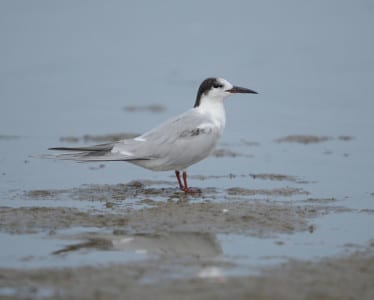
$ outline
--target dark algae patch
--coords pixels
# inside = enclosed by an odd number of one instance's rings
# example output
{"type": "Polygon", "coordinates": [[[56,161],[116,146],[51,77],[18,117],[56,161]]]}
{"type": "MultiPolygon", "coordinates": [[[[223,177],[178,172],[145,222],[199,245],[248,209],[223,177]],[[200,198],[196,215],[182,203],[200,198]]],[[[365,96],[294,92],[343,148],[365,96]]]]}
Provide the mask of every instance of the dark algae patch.
{"type": "Polygon", "coordinates": [[[305,135],[287,135],[289,136],[282,137],[275,140],[276,142],[281,143],[294,143],[305,144],[305,145],[309,144],[313,144],[325,142],[331,140],[347,141],[351,141],[355,139],[354,138],[353,136],[346,135],[342,135],[335,138],[330,136],[305,135]]]}
{"type": "Polygon", "coordinates": [[[235,187],[227,189],[228,195],[241,196],[253,196],[257,195],[276,196],[285,196],[302,195],[306,195],[310,194],[309,192],[304,190],[300,188],[286,187],[282,188],[266,189],[249,189],[238,187],[235,187]]]}
{"type": "Polygon", "coordinates": [[[124,110],[128,112],[146,112],[159,113],[164,112],[166,111],[166,107],[160,104],[149,104],[151,105],[146,105],[142,106],[138,105],[129,105],[124,107],[124,110]]]}
{"type": "Polygon", "coordinates": [[[289,136],[282,137],[275,140],[276,142],[281,143],[291,143],[310,144],[325,142],[332,139],[331,137],[325,136],[305,135],[287,135],[289,136]]]}

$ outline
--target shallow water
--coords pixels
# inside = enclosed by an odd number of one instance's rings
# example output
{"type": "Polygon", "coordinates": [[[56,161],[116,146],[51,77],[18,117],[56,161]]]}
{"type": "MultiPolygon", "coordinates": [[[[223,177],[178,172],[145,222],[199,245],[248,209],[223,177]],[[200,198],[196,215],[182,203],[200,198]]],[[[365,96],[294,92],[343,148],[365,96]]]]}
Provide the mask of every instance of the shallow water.
{"type": "MultiPolygon", "coordinates": [[[[0,268],[45,268],[105,264],[135,264],[155,260],[168,260],[167,278],[198,276],[207,264],[226,275],[253,274],[261,266],[275,265],[290,259],[313,260],[324,257],[332,257],[366,247],[373,240],[374,216],[374,165],[373,112],[374,42],[372,35],[374,7],[369,1],[314,1],[310,3],[286,1],[229,2],[236,7],[235,14],[227,15],[226,4],[215,1],[200,3],[198,8],[192,3],[118,3],[77,3],[13,2],[0,3],[0,66],[0,210],[15,209],[6,216],[15,220],[20,208],[51,208],[56,215],[63,216],[59,209],[72,208],[91,215],[130,214],[134,211],[152,211],[164,202],[166,211],[175,212],[167,203],[209,203],[225,205],[237,200],[265,205],[263,219],[278,213],[278,205],[316,207],[315,215],[298,215],[299,226],[284,232],[283,223],[274,228],[259,224],[253,232],[239,222],[228,233],[212,220],[186,226],[179,230],[182,240],[178,240],[166,217],[164,228],[158,223],[154,232],[142,232],[137,222],[121,225],[99,225],[93,221],[81,223],[77,212],[70,227],[65,224],[39,224],[37,218],[27,234],[21,219],[11,226],[3,218],[0,236],[0,268]],[[186,198],[178,192],[172,172],[154,173],[126,163],[90,164],[38,159],[34,156],[46,153],[49,146],[78,145],[73,141],[85,142],[83,136],[141,132],[192,106],[199,82],[211,75],[222,76],[236,84],[256,90],[260,94],[236,96],[227,100],[227,127],[219,147],[224,157],[213,156],[189,169],[190,184],[203,190],[201,195],[186,198]],[[119,241],[113,230],[124,230],[122,237],[133,239],[132,246],[103,249],[95,245],[57,255],[52,253],[72,245],[87,242],[87,234],[96,234],[105,241],[119,241]],[[289,138],[282,142],[278,140],[293,135],[317,137],[315,143],[298,143],[289,138]],[[134,181],[149,182],[121,194],[121,185],[134,181]],[[178,245],[188,241],[197,248],[197,253],[183,252],[178,245]],[[192,234],[203,226],[207,227],[205,241],[192,234]],[[200,250],[211,254],[200,261],[189,258],[201,256],[200,250]],[[178,266],[189,265],[184,274],[178,274],[178,266]],[[295,189],[302,192],[284,194],[285,189],[295,189]],[[146,234],[142,241],[137,234],[146,234]],[[161,236],[171,230],[170,236],[161,236]]],[[[8,293],[8,289],[1,289],[0,294],[8,293]]]]}

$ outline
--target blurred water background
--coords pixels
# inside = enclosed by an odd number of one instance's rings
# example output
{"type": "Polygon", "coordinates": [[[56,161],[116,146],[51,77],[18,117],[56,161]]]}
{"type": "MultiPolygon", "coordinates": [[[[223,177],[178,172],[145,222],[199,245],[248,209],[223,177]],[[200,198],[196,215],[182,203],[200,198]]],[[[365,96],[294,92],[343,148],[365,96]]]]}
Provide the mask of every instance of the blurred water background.
{"type": "MultiPolygon", "coordinates": [[[[373,88],[374,68],[374,2],[368,0],[266,1],[36,1],[0,1],[0,192],[5,200],[9,191],[54,188],[71,188],[87,183],[117,183],[140,179],[172,180],[169,173],[154,173],[128,164],[114,163],[93,172],[88,165],[30,158],[33,154],[46,153],[48,147],[62,145],[61,137],[124,132],[142,133],[165,119],[192,107],[199,83],[208,76],[221,76],[235,84],[257,90],[259,95],[233,97],[226,101],[227,125],[221,144],[252,156],[235,158],[211,158],[191,168],[189,174],[216,175],[259,173],[276,173],[293,175],[315,183],[306,187],[316,197],[335,197],[346,206],[355,209],[373,209],[374,142],[373,135],[374,92],[373,88]],[[294,134],[302,134],[332,137],[328,142],[307,145],[274,142],[278,138],[294,134]],[[126,106],[146,106],[154,103],[167,109],[158,113],[125,111],[126,106]],[[259,144],[248,148],[243,141],[259,144]]],[[[374,222],[371,216],[356,218],[351,216],[352,223],[339,222],[344,228],[340,245],[357,238],[362,244],[371,239],[374,222]]],[[[232,179],[190,180],[193,186],[264,188],[274,187],[277,183],[236,178],[232,179]]]]}

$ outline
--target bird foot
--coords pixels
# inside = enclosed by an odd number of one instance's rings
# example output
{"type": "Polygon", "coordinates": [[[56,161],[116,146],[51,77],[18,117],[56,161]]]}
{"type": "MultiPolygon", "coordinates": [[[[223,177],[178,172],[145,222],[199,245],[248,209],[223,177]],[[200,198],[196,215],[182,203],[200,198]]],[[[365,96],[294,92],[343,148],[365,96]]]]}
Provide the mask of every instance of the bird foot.
{"type": "Polygon", "coordinates": [[[182,177],[183,179],[183,184],[180,176],[180,171],[176,170],[175,169],[175,173],[179,186],[180,190],[183,191],[187,194],[197,194],[201,193],[201,190],[199,189],[192,188],[188,187],[187,182],[187,175],[186,171],[183,171],[182,177]]]}
{"type": "Polygon", "coordinates": [[[202,191],[199,189],[197,188],[193,188],[189,187],[187,188],[183,188],[182,190],[187,194],[200,194],[202,191]]]}

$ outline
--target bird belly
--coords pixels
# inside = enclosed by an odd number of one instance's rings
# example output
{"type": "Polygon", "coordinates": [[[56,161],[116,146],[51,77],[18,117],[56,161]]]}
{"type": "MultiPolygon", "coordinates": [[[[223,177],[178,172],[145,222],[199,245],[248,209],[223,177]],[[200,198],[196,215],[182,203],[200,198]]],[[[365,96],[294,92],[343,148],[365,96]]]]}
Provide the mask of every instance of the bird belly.
{"type": "Polygon", "coordinates": [[[216,141],[211,141],[210,143],[202,144],[192,144],[194,143],[184,145],[184,147],[173,147],[172,145],[166,154],[160,157],[154,158],[147,160],[138,160],[128,161],[131,163],[142,167],[148,169],[155,171],[183,170],[192,165],[208,157],[216,145],[216,141]]]}

